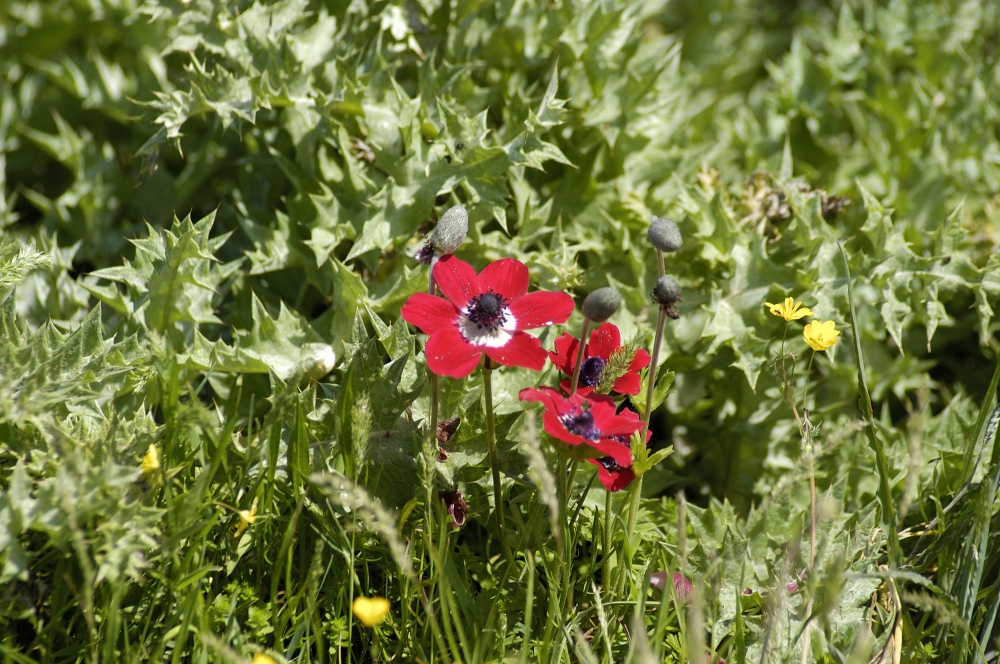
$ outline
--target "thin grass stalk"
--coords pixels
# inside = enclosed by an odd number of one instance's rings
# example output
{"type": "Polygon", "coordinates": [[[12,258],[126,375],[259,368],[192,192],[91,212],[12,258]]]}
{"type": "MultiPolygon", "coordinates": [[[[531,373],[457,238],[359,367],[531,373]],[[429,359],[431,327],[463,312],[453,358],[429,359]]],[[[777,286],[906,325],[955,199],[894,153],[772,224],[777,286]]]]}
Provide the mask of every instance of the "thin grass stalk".
{"type": "Polygon", "coordinates": [[[510,567],[514,568],[514,561],[506,541],[503,511],[502,486],[499,465],[499,460],[496,437],[492,387],[492,365],[490,359],[486,356],[482,370],[484,387],[485,413],[487,432],[487,437],[494,489],[495,511],[497,522],[497,529],[502,551],[510,567]]]}
{"type": "MultiPolygon", "coordinates": [[[[803,401],[803,415],[802,434],[804,443],[803,448],[808,457],[810,496],[810,540],[809,571],[810,575],[814,574],[816,559],[816,535],[817,531],[816,504],[816,489],[814,460],[812,438],[812,429],[809,417],[809,411],[803,401]]],[[[810,648],[810,631],[813,623],[810,621],[805,624],[803,635],[803,646],[801,664],[807,664],[810,648]]],[[[807,619],[812,614],[813,604],[813,598],[810,593],[806,608],[807,619]]],[[[807,370],[807,384],[809,374],[807,370]]],[[[812,358],[810,358],[810,367],[812,362],[812,358]]]]}
{"type": "Polygon", "coordinates": [[[530,551],[525,551],[526,565],[528,576],[525,603],[523,626],[523,638],[520,656],[523,664],[527,664],[530,646],[530,642],[533,612],[535,577],[535,566],[533,553],[530,551]]]}

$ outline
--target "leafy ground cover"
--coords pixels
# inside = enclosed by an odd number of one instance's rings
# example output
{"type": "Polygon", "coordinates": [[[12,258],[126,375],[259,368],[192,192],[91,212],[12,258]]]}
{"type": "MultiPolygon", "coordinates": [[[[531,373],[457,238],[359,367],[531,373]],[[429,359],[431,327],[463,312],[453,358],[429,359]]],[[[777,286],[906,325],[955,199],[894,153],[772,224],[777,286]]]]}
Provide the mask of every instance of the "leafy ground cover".
{"type": "MultiPolygon", "coordinates": [[[[630,0],[484,3],[197,0],[9,0],[0,7],[0,472],[0,655],[10,662],[677,661],[996,661],[1000,583],[997,302],[1000,292],[999,6],[987,0],[873,1],[630,0]],[[531,291],[562,293],[579,305],[526,331],[555,356],[538,367],[536,349],[497,356],[500,366],[428,373],[434,332],[404,310],[428,291],[429,268],[414,258],[447,209],[468,211],[467,236],[442,266],[525,265],[531,291]],[[583,379],[616,398],[600,422],[651,415],[649,448],[631,440],[632,465],[585,462],[596,439],[587,421],[545,418],[572,363],[566,334],[581,337],[583,299],[607,286],[623,298],[611,321],[625,350],[650,352],[657,371],[586,352],[641,383],[583,379]],[[658,259],[646,236],[654,215],[677,221],[682,243],[662,261],[683,292],[656,353],[658,259]],[[800,319],[784,308],[787,297],[811,310],[800,319]]],[[[588,408],[593,421],[609,397],[591,397],[588,408]]]]}

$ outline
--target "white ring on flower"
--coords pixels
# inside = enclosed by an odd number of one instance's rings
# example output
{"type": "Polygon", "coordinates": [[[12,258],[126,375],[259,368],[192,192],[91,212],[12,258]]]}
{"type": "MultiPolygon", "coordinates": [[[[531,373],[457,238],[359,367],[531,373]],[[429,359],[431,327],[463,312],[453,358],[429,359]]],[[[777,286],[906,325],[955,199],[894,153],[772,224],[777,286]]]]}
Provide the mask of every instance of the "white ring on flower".
{"type": "Polygon", "coordinates": [[[516,320],[510,311],[509,307],[504,307],[502,314],[503,323],[492,331],[486,327],[481,327],[467,318],[471,312],[468,305],[462,309],[459,317],[458,326],[460,333],[467,342],[475,346],[483,346],[491,348],[497,348],[505,346],[511,339],[516,328],[516,320]]]}

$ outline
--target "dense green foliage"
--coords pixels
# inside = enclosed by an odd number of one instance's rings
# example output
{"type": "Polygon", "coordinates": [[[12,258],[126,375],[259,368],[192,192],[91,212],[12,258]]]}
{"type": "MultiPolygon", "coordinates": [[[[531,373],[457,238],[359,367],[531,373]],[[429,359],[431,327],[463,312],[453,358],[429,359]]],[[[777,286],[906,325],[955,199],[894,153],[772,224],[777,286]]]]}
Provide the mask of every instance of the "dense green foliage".
{"type": "MultiPolygon", "coordinates": [[[[996,436],[997,301],[1000,296],[1000,5],[989,0],[631,0],[528,2],[249,0],[6,0],[0,9],[0,652],[5,661],[248,661],[258,651],[284,661],[799,661],[806,638],[816,661],[978,661],[995,656],[1000,585],[999,448],[996,436]],[[557,458],[541,433],[539,411],[516,400],[520,388],[556,382],[556,372],[504,368],[493,373],[512,567],[497,542],[481,377],[441,381],[441,415],[463,419],[441,462],[425,454],[430,399],[420,336],[398,317],[405,298],[427,287],[427,271],[412,257],[436,219],[458,202],[470,209],[470,234],[456,254],[476,266],[511,255],[530,267],[533,287],[583,295],[611,284],[625,299],[613,322],[647,348],[653,334],[656,257],[644,238],[653,214],[677,220],[685,242],[665,265],[685,290],[679,320],[669,322],[660,359],[668,394],[653,414],[653,447],[674,453],[645,474],[636,535],[625,537],[629,492],[614,495],[613,587],[601,593],[605,493],[582,464],[564,511],[555,498],[557,458]],[[793,296],[842,331],[840,344],[813,357],[801,337],[801,321],[787,325],[763,306],[793,296]],[[358,594],[389,597],[392,614],[374,630],[352,619],[350,604],[358,594]],[[455,530],[436,491],[459,488],[469,502],[469,522],[455,530]],[[818,489],[816,563],[810,564],[810,470],[818,489]],[[695,587],[683,598],[668,580],[678,569],[695,587]],[[333,350],[333,372],[317,371],[316,357],[333,350]],[[667,571],[666,589],[650,588],[651,574],[667,571]],[[795,421],[809,410],[805,436],[795,421]]],[[[563,328],[541,331],[547,349],[563,328]]]]}

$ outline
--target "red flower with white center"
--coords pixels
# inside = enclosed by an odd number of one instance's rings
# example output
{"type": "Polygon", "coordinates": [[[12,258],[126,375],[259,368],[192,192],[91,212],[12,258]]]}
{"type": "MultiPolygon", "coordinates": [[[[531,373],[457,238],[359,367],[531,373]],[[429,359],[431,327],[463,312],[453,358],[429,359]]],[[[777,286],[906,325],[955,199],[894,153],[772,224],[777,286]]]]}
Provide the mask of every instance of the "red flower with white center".
{"type": "Polygon", "coordinates": [[[564,323],[575,309],[573,299],[565,293],[541,291],[527,293],[529,277],[527,268],[518,260],[507,258],[490,263],[477,275],[472,266],[449,254],[437,261],[433,268],[434,281],[445,298],[438,297],[425,293],[414,293],[401,309],[401,316],[430,336],[425,346],[428,367],[436,374],[457,378],[467,377],[475,369],[484,353],[497,364],[542,370],[547,355],[538,339],[522,330],[564,323]]]}
{"type": "Polygon", "coordinates": [[[607,395],[592,395],[585,397],[578,393],[567,398],[552,387],[524,388],[519,394],[519,400],[541,402],[545,407],[543,422],[545,431],[555,438],[570,445],[586,444],[621,468],[628,468],[633,464],[629,445],[616,440],[614,436],[626,436],[626,441],[631,434],[641,429],[643,423],[636,418],[616,414],[614,400],[607,395]]]}
{"type": "MultiPolygon", "coordinates": [[[[598,467],[598,477],[604,487],[611,492],[616,492],[628,487],[635,478],[635,474],[631,466],[631,452],[630,435],[619,434],[606,437],[629,449],[630,461],[629,466],[621,466],[614,457],[608,456],[587,460],[592,464],[598,467]]],[[[639,424],[637,431],[641,428],[641,420],[636,412],[626,409],[617,415],[639,424]]],[[[653,433],[646,431],[646,444],[650,439],[653,433]]]]}
{"type": "MultiPolygon", "coordinates": [[[[598,385],[612,355],[621,348],[621,337],[619,329],[611,323],[603,323],[591,333],[589,342],[585,348],[580,373],[578,388],[593,388],[598,385]]],[[[621,394],[635,395],[640,392],[641,386],[639,371],[650,364],[650,356],[644,349],[637,349],[625,373],[615,379],[612,389],[621,394]]],[[[548,354],[555,366],[568,375],[572,376],[579,348],[579,341],[567,332],[555,340],[555,351],[548,354]]],[[[570,389],[571,381],[565,380],[559,384],[567,393],[570,389]]]]}

